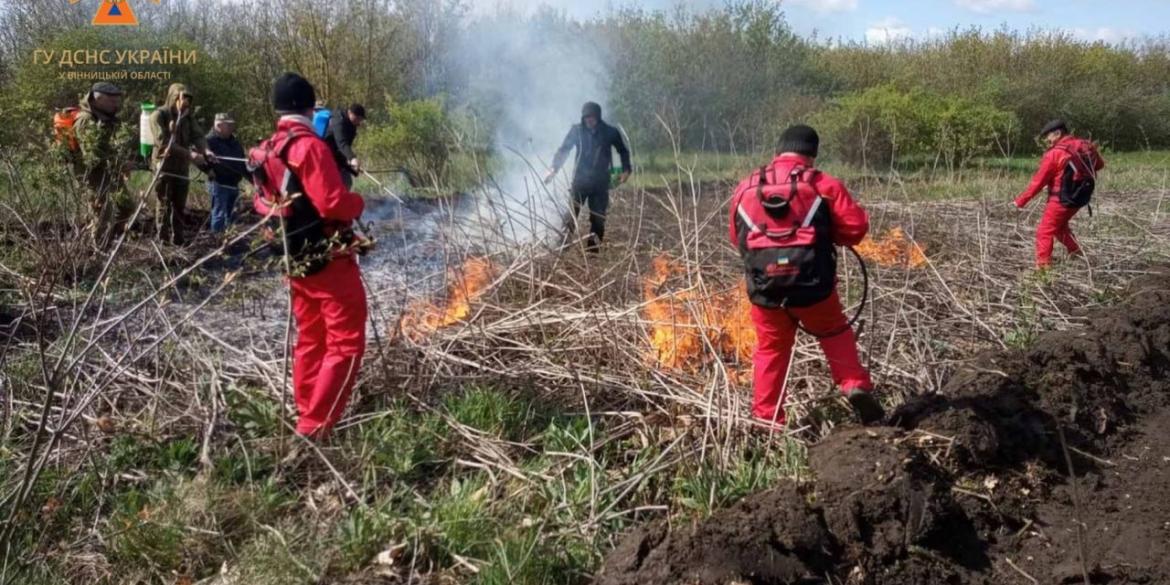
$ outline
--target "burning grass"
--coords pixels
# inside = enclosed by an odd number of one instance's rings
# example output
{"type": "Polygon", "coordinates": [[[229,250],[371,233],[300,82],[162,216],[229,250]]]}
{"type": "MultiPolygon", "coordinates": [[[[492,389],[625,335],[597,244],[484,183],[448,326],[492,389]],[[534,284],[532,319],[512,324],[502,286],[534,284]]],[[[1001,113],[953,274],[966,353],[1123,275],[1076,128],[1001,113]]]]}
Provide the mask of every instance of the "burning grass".
{"type": "Polygon", "coordinates": [[[446,291],[445,302],[437,304],[428,300],[415,301],[406,308],[400,323],[400,332],[416,341],[438,330],[464,321],[472,314],[472,307],[496,277],[497,272],[495,264],[488,258],[472,256],[466,259],[461,266],[449,269],[447,276],[448,287],[446,291]]]}
{"type": "Polygon", "coordinates": [[[927,261],[924,246],[907,238],[901,227],[894,227],[886,232],[885,236],[877,238],[868,236],[854,248],[865,259],[883,266],[915,268],[925,265],[927,261]]]}
{"type": "Polygon", "coordinates": [[[742,280],[738,287],[728,290],[709,292],[697,285],[679,290],[670,290],[679,278],[687,277],[686,267],[668,255],[660,255],[653,260],[651,273],[644,277],[643,287],[645,303],[643,314],[648,324],[651,360],[664,367],[695,373],[707,362],[718,357],[750,370],[751,358],[756,342],[755,332],[750,316],[750,306],[742,280]],[[719,355],[712,355],[709,348],[719,355]]]}
{"type": "MultiPolygon", "coordinates": [[[[644,317],[648,323],[651,361],[663,367],[694,373],[714,359],[721,359],[736,368],[740,379],[751,372],[751,359],[757,341],[745,284],[740,278],[736,287],[715,291],[704,285],[701,274],[696,271],[688,271],[684,264],[666,253],[653,258],[651,270],[643,279],[644,317]]],[[[878,238],[868,236],[855,248],[864,259],[882,266],[914,268],[923,266],[927,262],[923,246],[907,238],[901,227],[894,227],[878,238]]]]}

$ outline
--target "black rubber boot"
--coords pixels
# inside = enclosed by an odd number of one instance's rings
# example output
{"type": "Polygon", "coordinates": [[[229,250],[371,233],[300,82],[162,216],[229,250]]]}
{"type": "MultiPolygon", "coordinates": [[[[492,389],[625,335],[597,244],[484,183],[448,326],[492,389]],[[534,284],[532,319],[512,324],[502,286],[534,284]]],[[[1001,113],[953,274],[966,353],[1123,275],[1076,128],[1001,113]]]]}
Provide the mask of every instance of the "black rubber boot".
{"type": "Polygon", "coordinates": [[[600,252],[600,239],[594,234],[590,234],[587,240],[585,248],[588,253],[596,255],[600,252]]]}
{"type": "Polygon", "coordinates": [[[871,392],[858,388],[854,388],[848,392],[847,399],[853,409],[863,425],[872,425],[883,421],[886,415],[884,410],[880,403],[871,392]]]}

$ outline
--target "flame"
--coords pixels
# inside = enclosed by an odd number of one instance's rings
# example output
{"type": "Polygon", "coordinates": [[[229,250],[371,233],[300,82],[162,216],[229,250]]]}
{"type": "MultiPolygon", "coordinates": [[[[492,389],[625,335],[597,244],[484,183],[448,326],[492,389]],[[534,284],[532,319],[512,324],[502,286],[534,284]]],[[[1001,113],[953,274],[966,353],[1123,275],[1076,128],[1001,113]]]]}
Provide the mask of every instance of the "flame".
{"type": "Polygon", "coordinates": [[[651,273],[644,279],[643,290],[646,303],[643,309],[644,316],[650,323],[651,360],[664,367],[695,372],[707,360],[705,348],[710,347],[742,367],[750,367],[752,354],[756,344],[755,330],[750,315],[750,307],[744,282],[736,289],[706,295],[694,290],[662,292],[670,277],[686,274],[685,268],[666,255],[661,255],[653,260],[651,273]]]}
{"type": "Polygon", "coordinates": [[[884,238],[876,240],[868,236],[854,248],[862,257],[873,262],[886,266],[920,267],[926,263],[927,259],[924,253],[925,247],[908,239],[900,227],[895,227],[887,232],[884,238]]]}
{"type": "Polygon", "coordinates": [[[476,302],[495,278],[496,270],[494,264],[486,258],[470,257],[458,269],[448,268],[447,280],[449,284],[445,304],[437,304],[424,300],[415,301],[408,306],[401,322],[400,330],[411,338],[416,340],[439,329],[464,321],[471,313],[472,304],[476,302]]]}

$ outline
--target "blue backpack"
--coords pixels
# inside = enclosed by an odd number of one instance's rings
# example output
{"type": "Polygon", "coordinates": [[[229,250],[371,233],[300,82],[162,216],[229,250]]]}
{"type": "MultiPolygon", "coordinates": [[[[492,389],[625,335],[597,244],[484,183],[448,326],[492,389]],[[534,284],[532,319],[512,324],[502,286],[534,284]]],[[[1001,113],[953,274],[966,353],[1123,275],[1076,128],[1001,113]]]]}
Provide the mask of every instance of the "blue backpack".
{"type": "Polygon", "coordinates": [[[331,115],[331,112],[326,108],[317,110],[313,117],[313,125],[317,135],[322,138],[325,136],[331,115]]]}

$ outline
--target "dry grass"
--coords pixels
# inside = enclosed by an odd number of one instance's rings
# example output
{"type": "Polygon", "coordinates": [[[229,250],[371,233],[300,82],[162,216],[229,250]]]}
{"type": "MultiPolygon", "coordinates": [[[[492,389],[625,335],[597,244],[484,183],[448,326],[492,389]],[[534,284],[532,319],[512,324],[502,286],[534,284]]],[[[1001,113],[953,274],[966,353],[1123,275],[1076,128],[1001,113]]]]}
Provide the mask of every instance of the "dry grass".
{"type": "MultiPolygon", "coordinates": [[[[147,295],[115,302],[117,284],[101,277],[83,302],[61,303],[71,292],[34,274],[14,274],[4,281],[21,294],[16,317],[43,334],[51,321],[59,334],[6,339],[0,504],[9,547],[0,582],[14,579],[19,565],[49,561],[85,582],[121,582],[127,553],[117,550],[116,510],[106,500],[81,498],[76,478],[96,468],[125,436],[162,446],[182,439],[194,446],[195,455],[178,457],[195,488],[184,488],[175,521],[186,528],[180,542],[206,552],[171,564],[145,563],[126,574],[215,575],[208,558],[228,563],[225,583],[256,570],[255,556],[299,559],[290,579],[318,578],[339,570],[335,558],[354,547],[349,567],[404,576],[447,573],[486,582],[532,579],[498,571],[508,563],[470,556],[491,548],[454,546],[451,525],[418,523],[410,533],[392,520],[404,501],[424,502],[429,520],[442,515],[448,480],[472,483],[474,509],[460,517],[495,517],[554,541],[592,546],[570,573],[581,579],[615,531],[648,517],[684,511],[679,494],[702,493],[697,509],[708,509],[779,476],[801,474],[800,442],[818,439],[846,418],[814,339],[800,337],[790,378],[790,439],[759,442],[750,429],[748,363],[716,342],[727,325],[697,317],[739,286],[738,260],[725,235],[728,184],[691,181],[685,170],[655,187],[615,191],[607,248],[595,258],[576,245],[561,253],[491,255],[494,270],[485,288],[459,295],[469,302],[457,322],[419,335],[398,334],[413,281],[378,289],[370,312],[379,338],[371,344],[357,395],[335,444],[313,446],[291,439],[285,312],[275,279],[247,279],[234,269],[214,268],[217,248],[192,258],[160,250],[147,295]],[[371,460],[377,450],[368,435],[390,423],[388,405],[413,411],[444,437],[427,456],[383,478],[371,460]],[[192,502],[207,502],[220,464],[241,457],[250,475],[258,457],[268,460],[270,488],[250,477],[223,499],[238,504],[243,494],[283,493],[288,506],[240,529],[228,504],[192,514],[192,502]],[[680,368],[656,365],[647,305],[673,294],[680,323],[700,329],[696,348],[680,368]],[[553,431],[510,422],[530,416],[519,411],[500,418],[513,433],[490,429],[474,402],[459,397],[480,388],[496,389],[544,411],[540,421],[583,421],[573,440],[551,438],[553,431]],[[411,550],[409,565],[378,566],[364,547],[391,550],[395,538],[411,550]],[[670,257],[678,270],[648,299],[646,283],[656,257],[670,257]],[[291,537],[309,526],[340,537],[340,544],[316,545],[291,537]],[[771,476],[744,462],[745,449],[769,464],[771,476]],[[73,508],[66,520],[45,509],[52,500],[73,508]],[[706,469],[722,470],[721,483],[702,483],[706,469]],[[178,286],[194,274],[204,280],[194,291],[178,286]],[[425,472],[430,457],[443,462],[434,472],[425,472]],[[227,551],[215,548],[216,537],[231,543],[227,551]]],[[[1103,194],[1093,219],[1074,223],[1089,259],[1064,261],[1046,275],[1033,275],[1031,237],[1038,207],[1021,214],[993,193],[1008,186],[1002,177],[972,179],[987,195],[972,200],[926,199],[896,176],[857,184],[876,233],[897,227],[926,249],[927,262],[918,268],[870,266],[871,292],[860,329],[863,353],[885,402],[896,404],[907,394],[939,390],[953,369],[982,349],[1026,344],[1040,331],[1076,326],[1088,306],[1107,302],[1125,281],[1166,260],[1162,192],[1103,194]]],[[[158,467],[129,468],[99,476],[96,495],[154,486],[167,474],[158,467]]],[[[493,248],[480,237],[477,249],[450,244],[438,254],[454,265],[493,248]]],[[[127,259],[152,248],[148,242],[127,242],[107,260],[107,276],[127,259]]],[[[846,299],[858,298],[858,271],[847,266],[840,282],[846,299]]],[[[414,439],[408,429],[381,450],[414,439]]],[[[457,275],[439,288],[461,286],[457,275]]]]}

